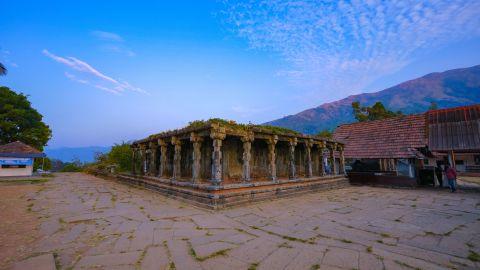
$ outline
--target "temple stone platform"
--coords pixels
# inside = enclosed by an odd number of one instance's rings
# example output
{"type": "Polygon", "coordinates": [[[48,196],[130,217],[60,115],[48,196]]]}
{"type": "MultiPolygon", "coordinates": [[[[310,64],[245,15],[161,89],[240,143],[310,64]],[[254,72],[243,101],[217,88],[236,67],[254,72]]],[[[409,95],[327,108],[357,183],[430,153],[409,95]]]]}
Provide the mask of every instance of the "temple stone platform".
{"type": "Polygon", "coordinates": [[[173,198],[204,208],[216,210],[267,200],[289,197],[307,193],[343,188],[350,185],[348,179],[342,175],[318,177],[314,178],[306,178],[291,180],[281,180],[274,182],[257,182],[237,184],[231,184],[219,186],[203,184],[193,184],[155,177],[141,176],[136,176],[128,174],[121,174],[116,176],[116,179],[128,184],[143,187],[150,190],[156,191],[168,197],[173,198]]]}
{"type": "Polygon", "coordinates": [[[262,125],[245,125],[220,119],[211,119],[207,121],[194,121],[184,128],[155,134],[132,143],[132,170],[130,174],[116,175],[117,179],[158,191],[164,194],[194,203],[200,206],[216,209],[262,200],[290,196],[302,193],[343,187],[348,184],[345,174],[344,157],[343,153],[344,145],[340,142],[327,138],[302,134],[288,129],[262,125]]]}

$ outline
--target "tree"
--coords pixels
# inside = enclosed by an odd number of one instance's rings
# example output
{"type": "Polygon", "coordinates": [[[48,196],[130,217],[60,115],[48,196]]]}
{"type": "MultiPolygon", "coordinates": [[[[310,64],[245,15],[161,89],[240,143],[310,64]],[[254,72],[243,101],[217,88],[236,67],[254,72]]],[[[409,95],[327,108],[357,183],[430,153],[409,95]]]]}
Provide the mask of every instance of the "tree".
{"type": "Polygon", "coordinates": [[[112,163],[118,165],[118,170],[121,171],[131,171],[133,153],[131,148],[129,144],[124,142],[120,143],[122,144],[116,144],[112,146],[111,151],[107,154],[108,156],[108,160],[112,163]]]}
{"type": "Polygon", "coordinates": [[[353,113],[356,119],[360,122],[376,120],[384,119],[388,118],[402,115],[401,111],[394,112],[387,109],[385,107],[381,102],[376,102],[372,107],[365,106],[361,106],[359,101],[357,101],[352,103],[353,113]]]}
{"type": "Polygon", "coordinates": [[[0,76],[6,75],[7,74],[7,70],[5,66],[1,63],[0,64],[0,76]]]}
{"type": "Polygon", "coordinates": [[[4,144],[16,141],[21,141],[36,148],[41,151],[51,137],[52,133],[51,129],[42,120],[43,116],[38,111],[33,108],[27,98],[27,96],[22,93],[18,94],[6,87],[0,87],[0,144],[4,144]]]}
{"type": "Polygon", "coordinates": [[[49,158],[45,157],[46,158],[35,158],[33,166],[33,170],[36,171],[39,169],[44,169],[42,170],[47,171],[51,170],[52,166],[52,162],[49,158]]]}
{"type": "Polygon", "coordinates": [[[333,136],[332,132],[330,130],[326,129],[323,130],[318,133],[317,132],[317,136],[323,137],[326,138],[332,138],[333,136]]]}
{"type": "Polygon", "coordinates": [[[437,103],[432,101],[430,105],[428,110],[437,110],[438,108],[438,104],[437,103]]]}

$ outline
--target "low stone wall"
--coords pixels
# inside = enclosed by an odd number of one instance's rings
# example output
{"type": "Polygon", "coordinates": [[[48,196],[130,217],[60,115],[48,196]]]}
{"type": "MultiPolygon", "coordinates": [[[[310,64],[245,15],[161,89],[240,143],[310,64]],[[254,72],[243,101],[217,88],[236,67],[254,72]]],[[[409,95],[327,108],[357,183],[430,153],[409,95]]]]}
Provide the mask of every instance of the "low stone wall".
{"type": "Polygon", "coordinates": [[[156,191],[168,197],[184,201],[203,208],[212,209],[220,209],[252,203],[261,201],[300,195],[306,193],[342,188],[349,185],[348,179],[343,176],[332,176],[313,178],[307,178],[292,180],[285,180],[274,183],[260,182],[220,186],[202,185],[179,185],[169,180],[149,177],[139,177],[123,174],[114,176],[115,179],[128,184],[139,186],[156,191]]]}

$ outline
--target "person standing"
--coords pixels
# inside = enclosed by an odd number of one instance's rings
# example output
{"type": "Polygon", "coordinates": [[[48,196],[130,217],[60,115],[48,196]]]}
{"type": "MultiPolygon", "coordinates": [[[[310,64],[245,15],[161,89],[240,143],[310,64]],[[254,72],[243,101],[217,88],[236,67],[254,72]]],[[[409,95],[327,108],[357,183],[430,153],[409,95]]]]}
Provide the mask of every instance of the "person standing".
{"type": "Polygon", "coordinates": [[[448,165],[446,165],[445,168],[445,174],[448,181],[448,183],[451,189],[451,192],[455,192],[456,190],[456,179],[457,175],[456,170],[448,165]]]}

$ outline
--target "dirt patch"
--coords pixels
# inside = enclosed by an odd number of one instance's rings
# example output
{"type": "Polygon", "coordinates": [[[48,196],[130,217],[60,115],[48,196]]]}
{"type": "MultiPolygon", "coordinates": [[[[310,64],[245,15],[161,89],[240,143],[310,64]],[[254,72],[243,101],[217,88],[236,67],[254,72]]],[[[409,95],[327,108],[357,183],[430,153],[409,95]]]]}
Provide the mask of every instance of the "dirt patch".
{"type": "Polygon", "coordinates": [[[18,260],[29,253],[33,242],[38,238],[39,234],[37,228],[40,223],[36,215],[31,211],[34,201],[29,200],[29,194],[33,194],[41,188],[41,185],[20,184],[16,185],[9,184],[7,185],[0,185],[0,211],[1,215],[0,222],[0,269],[5,269],[11,266],[13,262],[18,260]]]}

